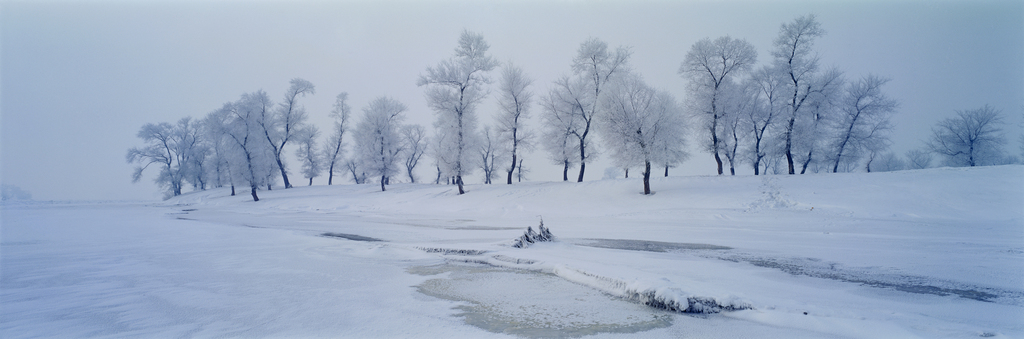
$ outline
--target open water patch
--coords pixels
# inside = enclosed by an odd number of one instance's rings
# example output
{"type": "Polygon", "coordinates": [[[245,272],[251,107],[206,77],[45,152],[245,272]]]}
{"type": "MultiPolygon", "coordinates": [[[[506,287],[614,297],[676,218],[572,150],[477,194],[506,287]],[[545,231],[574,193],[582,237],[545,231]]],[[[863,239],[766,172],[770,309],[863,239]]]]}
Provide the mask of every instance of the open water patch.
{"type": "Polygon", "coordinates": [[[462,317],[467,324],[492,332],[534,338],[565,337],[577,337],[602,333],[636,333],[671,326],[673,315],[669,313],[608,295],[594,289],[568,281],[552,274],[508,269],[483,265],[447,264],[443,265],[411,268],[410,273],[425,275],[442,275],[437,278],[430,279],[417,286],[419,293],[443,299],[464,302],[455,308],[461,311],[457,316],[462,317]]]}
{"type": "Polygon", "coordinates": [[[384,242],[384,240],[375,238],[357,235],[351,234],[339,233],[328,232],[320,234],[323,236],[328,237],[341,238],[355,241],[374,242],[384,242]]]}

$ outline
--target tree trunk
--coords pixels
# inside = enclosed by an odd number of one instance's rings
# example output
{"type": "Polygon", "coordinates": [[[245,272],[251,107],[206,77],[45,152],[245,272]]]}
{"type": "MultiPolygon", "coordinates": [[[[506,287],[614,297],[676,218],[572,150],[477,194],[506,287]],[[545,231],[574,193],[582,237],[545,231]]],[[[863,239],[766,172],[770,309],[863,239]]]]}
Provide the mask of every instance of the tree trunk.
{"type": "Polygon", "coordinates": [[[333,174],[334,162],[332,162],[329,167],[329,174],[328,181],[328,185],[332,185],[333,174]]]}
{"type": "Polygon", "coordinates": [[[456,182],[458,186],[459,194],[461,195],[465,193],[464,189],[463,182],[461,175],[457,175],[456,178],[456,182]]]}
{"type": "Polygon", "coordinates": [[[629,170],[630,169],[626,168],[624,170],[624,178],[628,179],[629,170]]]}
{"type": "Polygon", "coordinates": [[[792,145],[792,131],[794,126],[795,120],[795,113],[794,111],[793,116],[788,123],[788,128],[786,134],[785,153],[787,161],[788,167],[788,174],[792,175],[795,174],[795,170],[794,163],[791,151],[792,145]]]}
{"type": "Polygon", "coordinates": [[[563,160],[563,181],[568,181],[567,173],[569,168],[569,164],[568,160],[563,160]]]}
{"type": "Polygon", "coordinates": [[[518,174],[517,176],[518,182],[521,182],[523,177],[522,171],[522,167],[523,159],[519,159],[518,167],[517,168],[518,174]]]}
{"type": "Polygon", "coordinates": [[[585,169],[585,162],[581,162],[580,166],[581,166],[577,182],[583,182],[584,175],[585,169]]]}
{"type": "Polygon", "coordinates": [[[650,185],[649,180],[650,182],[651,166],[651,165],[649,161],[645,161],[645,170],[643,175],[644,187],[644,194],[647,195],[651,194],[650,185]]]}
{"type": "MultiPolygon", "coordinates": [[[[580,156],[581,160],[580,169],[578,177],[577,182],[583,182],[585,170],[585,148],[584,143],[582,138],[580,141],[580,156]]],[[[589,129],[589,121],[588,124],[587,128],[589,129]]]]}
{"type": "Polygon", "coordinates": [[[385,184],[385,182],[386,176],[383,176],[383,174],[380,180],[380,181],[382,192],[385,191],[386,191],[385,184]]]}
{"type": "Polygon", "coordinates": [[[714,154],[714,157],[717,164],[717,169],[718,175],[722,175],[723,173],[723,163],[720,157],[718,151],[717,153],[717,149],[714,154]]]}
{"type": "Polygon", "coordinates": [[[667,177],[669,176],[669,166],[667,165],[666,164],[665,169],[664,176],[667,177]]]}
{"type": "Polygon", "coordinates": [[[507,185],[511,185],[513,181],[513,173],[516,167],[517,161],[517,157],[514,151],[513,150],[512,159],[512,164],[510,168],[507,173],[507,185]]]}
{"type": "MultiPolygon", "coordinates": [[[[285,186],[286,189],[291,188],[293,187],[290,183],[282,161],[281,162],[280,155],[276,155],[276,160],[282,175],[282,176],[285,186]]],[[[283,144],[282,147],[283,149],[283,144]]]]}
{"type": "Polygon", "coordinates": [[[251,196],[253,197],[253,201],[256,202],[260,201],[259,200],[259,199],[256,192],[257,188],[257,186],[255,185],[251,185],[251,196]]]}
{"type": "Polygon", "coordinates": [[[808,156],[805,162],[803,163],[802,168],[800,174],[805,174],[807,168],[812,160],[813,151],[813,147],[808,153],[808,156]]]}
{"type": "Polygon", "coordinates": [[[231,196],[235,196],[236,194],[235,187],[232,183],[231,188],[231,196]]]}
{"type": "Polygon", "coordinates": [[[309,178],[309,185],[307,186],[312,186],[312,184],[313,178],[309,178]]]}

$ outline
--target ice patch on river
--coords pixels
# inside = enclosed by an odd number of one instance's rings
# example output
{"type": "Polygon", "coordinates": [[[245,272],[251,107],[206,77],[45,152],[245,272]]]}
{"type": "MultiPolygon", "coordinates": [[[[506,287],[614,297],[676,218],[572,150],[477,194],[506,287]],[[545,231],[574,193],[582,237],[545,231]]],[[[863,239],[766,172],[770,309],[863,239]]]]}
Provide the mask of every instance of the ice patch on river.
{"type": "Polygon", "coordinates": [[[576,337],[601,333],[633,333],[671,326],[673,317],[670,313],[654,309],[605,294],[591,288],[570,282],[552,274],[479,265],[457,264],[410,268],[411,273],[426,275],[439,275],[439,277],[428,280],[418,286],[419,292],[435,297],[466,303],[457,307],[466,323],[488,331],[526,337],[576,337]]]}

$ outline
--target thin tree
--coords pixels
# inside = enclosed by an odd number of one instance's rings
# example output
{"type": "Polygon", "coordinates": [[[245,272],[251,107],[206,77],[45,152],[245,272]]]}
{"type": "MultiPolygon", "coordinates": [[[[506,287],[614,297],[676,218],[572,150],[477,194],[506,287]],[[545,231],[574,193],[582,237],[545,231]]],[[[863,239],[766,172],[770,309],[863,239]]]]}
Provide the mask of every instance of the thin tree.
{"type": "MultiPolygon", "coordinates": [[[[563,166],[563,181],[568,181],[568,170],[573,167],[580,159],[580,139],[575,137],[573,133],[581,123],[582,111],[586,101],[585,93],[589,93],[585,88],[586,83],[579,78],[564,77],[555,82],[556,86],[542,99],[543,117],[543,145],[548,152],[552,161],[556,164],[563,166]]],[[[586,157],[594,156],[592,150],[586,157]]],[[[584,138],[583,142],[591,142],[584,138]]]]}
{"type": "Polygon", "coordinates": [[[981,166],[995,164],[1001,156],[1001,148],[1005,141],[1001,131],[1003,120],[999,111],[986,105],[980,108],[972,110],[957,111],[957,116],[940,121],[932,131],[932,136],[927,145],[930,150],[944,158],[946,164],[952,166],[981,166]]]}
{"type": "MultiPolygon", "coordinates": [[[[756,71],[747,81],[745,88],[749,89],[748,95],[749,105],[744,117],[749,134],[752,140],[750,147],[749,155],[755,175],[760,175],[762,163],[769,154],[768,150],[772,148],[770,135],[777,123],[780,109],[783,103],[782,94],[783,79],[772,67],[764,66],[756,71]]],[[[764,164],[767,171],[767,164],[764,164]]]]}
{"type": "Polygon", "coordinates": [[[396,163],[403,151],[404,146],[399,130],[407,107],[393,98],[381,97],[372,102],[365,108],[363,118],[357,126],[356,133],[356,142],[362,169],[380,177],[381,190],[386,191],[385,187],[390,176],[394,175],[398,167],[396,163]]]}
{"type": "Polygon", "coordinates": [[[345,133],[349,128],[350,112],[351,108],[347,102],[348,96],[348,92],[343,92],[337,95],[333,111],[329,114],[334,120],[334,127],[330,136],[323,148],[324,153],[323,158],[327,166],[328,174],[328,185],[332,184],[334,175],[336,168],[342,168],[341,163],[344,156],[344,137],[345,133]]]}
{"type": "Polygon", "coordinates": [[[756,61],[757,54],[754,46],[745,40],[724,36],[713,41],[708,38],[704,38],[693,45],[687,54],[678,72],[689,80],[689,89],[690,97],[703,121],[704,127],[710,138],[707,150],[713,154],[717,164],[717,170],[719,175],[723,174],[723,164],[720,154],[722,150],[722,144],[720,127],[722,119],[729,114],[723,108],[724,91],[733,78],[749,70],[756,61]]]}
{"type": "MultiPolygon", "coordinates": [[[[587,139],[590,134],[594,119],[600,114],[599,101],[604,86],[621,74],[628,72],[628,60],[631,54],[628,48],[619,46],[614,52],[610,52],[606,43],[596,38],[591,38],[581,44],[572,63],[572,72],[586,84],[587,95],[582,97],[577,94],[572,95],[577,97],[575,104],[580,109],[571,111],[579,116],[569,133],[578,140],[579,161],[580,169],[577,182],[583,182],[587,160],[593,156],[586,151],[589,144],[587,139]]],[[[568,81],[564,81],[563,88],[570,89],[568,81]]]]}
{"type": "Polygon", "coordinates": [[[907,169],[925,169],[931,167],[932,158],[930,152],[926,150],[922,149],[916,149],[905,152],[905,154],[907,169]]]}
{"type": "Polygon", "coordinates": [[[502,70],[502,77],[500,81],[500,95],[498,99],[500,110],[498,118],[498,132],[503,135],[503,139],[510,149],[511,155],[511,164],[506,168],[507,176],[507,184],[512,185],[513,171],[517,168],[520,150],[529,151],[532,147],[532,134],[523,128],[524,123],[529,117],[529,109],[532,99],[532,93],[527,89],[533,82],[520,68],[509,62],[502,70]]]}
{"type": "Polygon", "coordinates": [[[484,176],[484,184],[492,184],[493,179],[497,178],[498,174],[496,171],[499,149],[499,143],[496,134],[492,132],[490,126],[485,126],[482,131],[481,140],[479,147],[479,154],[481,162],[481,166],[484,176]]]}
{"type": "MultiPolygon", "coordinates": [[[[772,53],[774,60],[773,66],[785,79],[785,84],[787,116],[783,134],[784,146],[783,150],[787,162],[789,174],[795,174],[793,150],[794,140],[794,128],[801,113],[806,110],[805,105],[812,96],[821,93],[823,89],[830,86],[838,79],[836,74],[831,72],[824,76],[819,75],[818,57],[812,54],[811,46],[816,38],[823,36],[825,32],[813,15],[796,18],[792,23],[785,23],[781,25],[779,35],[774,42],[772,53]]],[[[807,156],[807,164],[812,157],[807,156]]]]}
{"type": "Polygon", "coordinates": [[[315,126],[307,126],[296,135],[299,143],[299,147],[296,151],[296,155],[300,160],[302,164],[302,173],[304,177],[308,179],[308,185],[312,187],[313,178],[319,176],[323,169],[323,163],[322,152],[317,150],[317,140],[319,136],[319,129],[315,126]]]}
{"type": "Polygon", "coordinates": [[[425,130],[421,125],[408,125],[402,126],[401,131],[405,146],[403,156],[406,173],[411,183],[417,183],[413,172],[420,160],[427,150],[428,143],[425,130]]]}
{"type": "Polygon", "coordinates": [[[287,143],[295,137],[295,133],[300,130],[306,119],[307,115],[304,108],[298,104],[298,97],[315,94],[315,87],[310,82],[296,77],[290,81],[291,86],[285,94],[284,99],[277,110],[261,117],[259,121],[267,141],[269,143],[286,189],[292,187],[287,176],[286,166],[281,155],[287,143]]]}
{"type": "Polygon", "coordinates": [[[441,62],[435,67],[428,67],[426,75],[421,75],[417,82],[417,86],[427,86],[427,100],[429,105],[437,114],[435,125],[437,129],[446,131],[447,137],[437,140],[444,144],[445,151],[453,153],[454,157],[444,164],[455,175],[459,194],[464,194],[463,176],[469,174],[473,169],[476,132],[476,107],[486,95],[485,86],[491,82],[486,73],[497,67],[497,62],[485,53],[489,48],[482,35],[463,30],[453,58],[441,62]]]}

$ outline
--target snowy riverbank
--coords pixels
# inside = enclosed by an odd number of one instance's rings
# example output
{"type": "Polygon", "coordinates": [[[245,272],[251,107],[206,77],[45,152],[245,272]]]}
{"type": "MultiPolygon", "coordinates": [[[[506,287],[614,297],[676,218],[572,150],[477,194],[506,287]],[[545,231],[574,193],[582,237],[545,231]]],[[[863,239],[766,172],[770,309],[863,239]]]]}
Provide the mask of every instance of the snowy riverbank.
{"type": "Polygon", "coordinates": [[[574,335],[668,337],[919,337],[1024,336],[1024,167],[1018,165],[967,169],[936,169],[885,173],[752,177],[675,177],[654,179],[652,196],[642,196],[638,179],[468,186],[469,194],[458,196],[453,186],[399,184],[382,193],[373,185],[318,186],[263,192],[259,203],[220,189],[188,194],[159,204],[23,204],[3,206],[0,252],[0,336],[190,336],[350,337],[529,336],[574,335]],[[518,249],[508,245],[529,226],[536,227],[541,217],[559,241],[518,249]],[[699,317],[647,307],[642,303],[683,311],[721,312],[699,317]]]}

